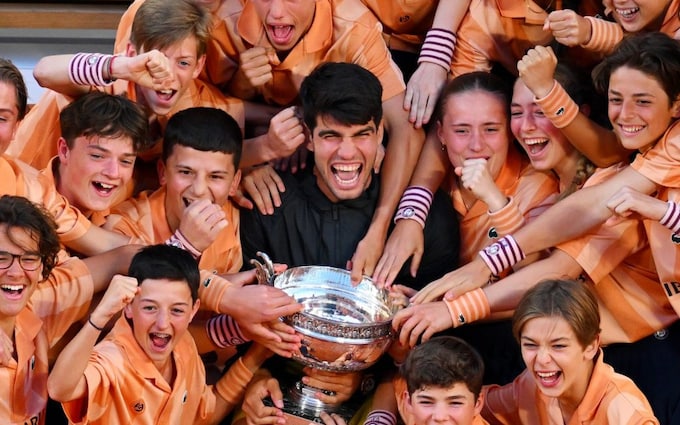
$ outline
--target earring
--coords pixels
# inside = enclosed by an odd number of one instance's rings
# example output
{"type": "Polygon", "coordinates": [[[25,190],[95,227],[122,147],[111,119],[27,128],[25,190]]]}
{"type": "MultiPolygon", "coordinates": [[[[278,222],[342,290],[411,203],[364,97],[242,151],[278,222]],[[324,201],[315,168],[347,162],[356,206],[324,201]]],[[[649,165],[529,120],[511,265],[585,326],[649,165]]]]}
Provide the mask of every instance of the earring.
{"type": "Polygon", "coordinates": [[[442,152],[446,151],[446,145],[444,144],[441,145],[441,150],[442,152]]]}

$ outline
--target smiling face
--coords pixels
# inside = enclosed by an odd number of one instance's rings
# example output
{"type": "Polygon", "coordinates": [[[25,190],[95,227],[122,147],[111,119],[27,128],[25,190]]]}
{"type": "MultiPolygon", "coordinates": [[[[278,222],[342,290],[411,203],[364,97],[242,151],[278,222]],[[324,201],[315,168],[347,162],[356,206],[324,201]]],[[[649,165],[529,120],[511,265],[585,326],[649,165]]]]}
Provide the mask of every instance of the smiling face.
{"type": "Polygon", "coordinates": [[[511,105],[511,131],[526,152],[534,168],[541,171],[549,171],[557,168],[574,153],[575,149],[559,129],[554,126],[550,120],[544,115],[542,110],[536,103],[533,94],[519,78],[515,83],[511,105]]]}
{"type": "Polygon", "coordinates": [[[198,200],[206,199],[217,205],[224,205],[227,201],[229,196],[235,192],[240,180],[240,171],[237,171],[233,163],[233,155],[221,152],[207,151],[202,151],[181,145],[174,145],[172,152],[165,163],[159,161],[159,176],[161,184],[166,186],[166,217],[173,231],[177,229],[186,207],[191,203],[198,200]]]}
{"type": "Polygon", "coordinates": [[[614,20],[627,32],[639,32],[643,30],[652,31],[658,31],[660,28],[667,9],[672,0],[603,0],[603,4],[607,10],[611,10],[614,20]]]}
{"type": "MultiPolygon", "coordinates": [[[[0,287],[2,300],[0,300],[0,319],[12,318],[19,314],[26,305],[42,276],[42,264],[35,271],[25,271],[20,264],[18,258],[14,258],[10,267],[6,269],[0,269],[0,287]]],[[[16,227],[8,228],[6,224],[0,224],[0,250],[14,255],[38,254],[38,243],[32,239],[30,233],[25,229],[16,227]]]]}
{"type": "Polygon", "coordinates": [[[13,139],[19,123],[19,111],[17,105],[16,89],[13,85],[0,81],[0,154],[3,154],[13,139]]]}
{"type": "Polygon", "coordinates": [[[168,365],[172,351],[187,330],[190,322],[198,310],[200,302],[193,303],[190,289],[186,281],[181,281],[162,279],[147,279],[140,283],[140,291],[131,303],[125,307],[125,316],[132,321],[133,333],[138,344],[160,371],[164,370],[168,365]]]}
{"type": "MultiPolygon", "coordinates": [[[[201,72],[205,61],[205,55],[198,56],[198,44],[197,40],[194,36],[190,36],[181,41],[161,50],[161,51],[168,59],[174,76],[174,80],[170,89],[159,91],[137,85],[136,92],[138,97],[137,101],[146,107],[152,112],[157,115],[167,115],[176,104],[190,86],[195,78],[197,78],[201,72]]],[[[132,45],[128,45],[128,56],[134,56],[138,53],[132,45]]]]}
{"type": "Polygon", "coordinates": [[[310,28],[314,18],[315,8],[315,0],[251,0],[258,16],[264,25],[268,40],[277,51],[288,51],[292,49],[310,28]]]}
{"type": "Polygon", "coordinates": [[[382,124],[377,127],[373,121],[360,125],[347,125],[339,123],[330,117],[317,117],[317,124],[312,133],[312,137],[308,148],[314,152],[315,168],[315,173],[320,190],[333,202],[358,198],[368,187],[371,181],[372,170],[383,135],[382,124]]]}
{"type": "Polygon", "coordinates": [[[522,356],[528,370],[532,374],[537,386],[542,393],[550,397],[555,397],[574,406],[579,404],[586,391],[594,365],[593,360],[599,349],[599,338],[586,346],[582,346],[572,328],[564,318],[555,316],[545,316],[531,319],[526,322],[520,334],[520,341],[522,356]]]}
{"type": "Polygon", "coordinates": [[[680,109],[680,102],[676,100],[671,103],[663,88],[656,79],[638,70],[623,65],[611,73],[608,94],[608,115],[614,130],[622,145],[629,149],[643,150],[657,142],[669,126],[674,118],[678,117],[680,109]]]}
{"type": "Polygon", "coordinates": [[[413,415],[415,423],[419,425],[472,425],[474,416],[480,413],[483,405],[482,396],[476,399],[474,395],[463,382],[459,382],[448,388],[430,386],[415,391],[408,397],[406,407],[413,415]]]}
{"type": "Polygon", "coordinates": [[[480,90],[471,90],[454,94],[447,99],[441,121],[437,123],[438,138],[445,147],[450,161],[455,168],[461,166],[466,159],[482,158],[486,159],[489,172],[494,179],[498,176],[505,162],[510,139],[506,106],[501,99],[491,93],[480,90]]]}
{"type": "Polygon", "coordinates": [[[61,137],[58,142],[59,168],[58,191],[63,195],[75,206],[84,212],[107,211],[115,201],[119,201],[127,183],[132,179],[135,157],[132,140],[128,137],[112,138],[94,136],[90,137],[80,136],[73,141],[73,147],[69,148],[65,140],[61,137]]]}

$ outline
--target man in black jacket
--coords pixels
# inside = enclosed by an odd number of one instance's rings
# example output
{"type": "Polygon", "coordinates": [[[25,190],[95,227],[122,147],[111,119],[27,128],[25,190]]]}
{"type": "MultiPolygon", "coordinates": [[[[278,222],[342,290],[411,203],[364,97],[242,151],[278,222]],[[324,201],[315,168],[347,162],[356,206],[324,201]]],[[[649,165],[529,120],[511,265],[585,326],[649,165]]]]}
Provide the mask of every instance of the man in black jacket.
{"type": "MultiPolygon", "coordinates": [[[[380,181],[372,172],[383,138],[383,129],[381,95],[382,87],[374,75],[357,65],[344,63],[328,63],[320,66],[303,81],[300,92],[304,121],[310,136],[308,148],[313,154],[314,166],[296,174],[282,173],[280,177],[287,190],[281,193],[281,205],[270,215],[264,215],[256,209],[241,211],[241,238],[246,268],[258,250],[265,252],[276,262],[286,264],[291,267],[303,265],[324,265],[345,268],[366,232],[377,207],[380,181]]],[[[410,263],[405,265],[396,282],[418,289],[456,267],[458,262],[459,235],[457,218],[447,194],[436,193],[424,230],[425,248],[421,264],[415,277],[409,274],[410,263]]]]}

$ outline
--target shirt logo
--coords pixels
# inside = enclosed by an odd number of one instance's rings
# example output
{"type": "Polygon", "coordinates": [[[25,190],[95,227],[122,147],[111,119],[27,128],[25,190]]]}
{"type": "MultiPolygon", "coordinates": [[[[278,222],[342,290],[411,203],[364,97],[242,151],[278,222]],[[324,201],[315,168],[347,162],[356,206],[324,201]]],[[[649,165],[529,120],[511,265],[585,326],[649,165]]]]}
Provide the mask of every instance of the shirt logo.
{"type": "Polygon", "coordinates": [[[675,244],[680,244],[680,235],[674,233],[674,234],[671,235],[671,241],[675,244]]]}
{"type": "Polygon", "coordinates": [[[401,23],[405,23],[409,21],[410,20],[410,16],[409,15],[399,16],[399,22],[401,23]]]}
{"type": "Polygon", "coordinates": [[[182,404],[185,404],[187,400],[188,394],[189,393],[185,390],[183,394],[182,400],[182,404]]]}
{"type": "Polygon", "coordinates": [[[145,409],[145,405],[142,399],[138,400],[139,401],[134,402],[132,407],[135,413],[139,414],[143,413],[145,409]]]}
{"type": "Polygon", "coordinates": [[[498,233],[495,227],[491,227],[488,231],[488,237],[492,239],[497,238],[498,238],[498,233]]]}
{"type": "Polygon", "coordinates": [[[33,355],[30,360],[29,363],[30,370],[34,370],[35,366],[35,356],[33,355]]]}
{"type": "Polygon", "coordinates": [[[212,281],[212,277],[210,277],[206,278],[203,282],[203,286],[207,288],[211,283],[212,281]]]}

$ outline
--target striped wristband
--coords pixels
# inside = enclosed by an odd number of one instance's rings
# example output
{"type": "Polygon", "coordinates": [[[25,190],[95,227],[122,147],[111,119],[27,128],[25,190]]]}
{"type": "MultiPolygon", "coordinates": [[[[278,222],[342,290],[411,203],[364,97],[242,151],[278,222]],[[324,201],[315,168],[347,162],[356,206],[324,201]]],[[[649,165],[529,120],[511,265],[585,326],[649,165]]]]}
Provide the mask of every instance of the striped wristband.
{"type": "Polygon", "coordinates": [[[225,348],[230,346],[241,345],[250,340],[243,335],[238,324],[234,318],[225,314],[221,314],[209,319],[206,323],[206,331],[213,344],[220,348],[225,348]]]}
{"type": "Polygon", "coordinates": [[[480,251],[479,254],[482,259],[491,271],[493,275],[499,275],[506,269],[521,261],[526,256],[516,241],[511,235],[507,235],[496,242],[480,251]]]}
{"type": "Polygon", "coordinates": [[[111,67],[113,59],[113,55],[107,55],[96,53],[77,53],[71,59],[69,63],[69,78],[74,84],[88,86],[106,86],[112,84],[113,80],[111,77],[111,67]],[[108,72],[108,79],[105,77],[108,72]]]}
{"type": "Polygon", "coordinates": [[[396,416],[392,412],[385,410],[372,410],[367,416],[364,422],[364,425],[397,425],[396,416]]]}
{"type": "Polygon", "coordinates": [[[668,228],[675,234],[680,234],[680,206],[674,202],[668,200],[668,207],[664,215],[659,222],[664,226],[668,228]]]}
{"type": "Polygon", "coordinates": [[[433,200],[433,194],[429,189],[419,186],[410,186],[405,191],[401,198],[394,220],[395,223],[402,219],[409,219],[417,221],[424,229],[426,219],[433,200]]]}
{"type": "Polygon", "coordinates": [[[436,28],[431,28],[427,33],[420,52],[418,63],[424,62],[433,63],[442,67],[449,72],[457,39],[456,34],[446,29],[436,28]]]}
{"type": "Polygon", "coordinates": [[[487,298],[484,292],[480,287],[475,290],[468,292],[457,298],[452,300],[443,299],[451,315],[452,323],[454,328],[478,320],[488,317],[490,314],[490,306],[487,298]]]}
{"type": "Polygon", "coordinates": [[[546,116],[556,128],[563,128],[571,124],[578,115],[580,110],[578,106],[565,90],[559,82],[554,81],[553,87],[549,93],[543,98],[535,100],[546,116]]]}
{"type": "Polygon", "coordinates": [[[173,235],[164,243],[167,245],[174,246],[178,248],[182,249],[188,252],[197,260],[201,257],[202,253],[190,243],[178,228],[173,235]]]}

